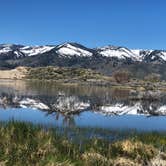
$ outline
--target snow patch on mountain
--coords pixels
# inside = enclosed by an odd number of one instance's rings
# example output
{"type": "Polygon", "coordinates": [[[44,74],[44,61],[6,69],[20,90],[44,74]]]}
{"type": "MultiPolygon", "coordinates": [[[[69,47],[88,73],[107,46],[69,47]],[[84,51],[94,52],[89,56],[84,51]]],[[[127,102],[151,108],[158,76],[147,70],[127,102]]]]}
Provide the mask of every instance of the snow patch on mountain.
{"type": "Polygon", "coordinates": [[[20,57],[23,55],[19,52],[17,51],[14,51],[14,53],[18,59],[20,57]]]}
{"type": "Polygon", "coordinates": [[[5,54],[13,50],[11,49],[10,45],[1,45],[0,48],[0,54],[5,54]]]}
{"type": "Polygon", "coordinates": [[[166,61],[166,52],[161,52],[159,56],[159,57],[165,61],[166,61]]]}
{"type": "Polygon", "coordinates": [[[32,56],[45,53],[46,52],[48,52],[55,48],[54,46],[37,46],[33,47],[27,46],[20,49],[20,51],[26,55],[28,56],[32,56]]]}
{"type": "Polygon", "coordinates": [[[105,46],[107,47],[102,47],[97,49],[97,52],[103,56],[108,57],[115,57],[119,59],[124,59],[129,58],[133,60],[134,61],[138,61],[142,60],[139,53],[139,50],[135,50],[133,51],[123,47],[105,46]]]}
{"type": "Polygon", "coordinates": [[[73,45],[66,43],[68,44],[61,45],[59,46],[57,51],[55,52],[63,56],[73,56],[86,57],[88,56],[89,57],[93,55],[91,52],[81,48],[73,46],[73,45]]]}

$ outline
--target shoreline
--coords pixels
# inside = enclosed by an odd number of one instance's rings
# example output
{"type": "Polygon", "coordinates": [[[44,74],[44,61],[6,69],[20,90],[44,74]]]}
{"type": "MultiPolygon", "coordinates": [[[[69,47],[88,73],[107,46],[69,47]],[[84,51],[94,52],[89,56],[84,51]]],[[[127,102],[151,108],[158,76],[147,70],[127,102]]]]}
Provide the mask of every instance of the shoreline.
{"type": "Polygon", "coordinates": [[[6,81],[10,82],[15,81],[34,82],[51,83],[55,84],[79,86],[89,86],[104,87],[113,88],[122,89],[131,90],[148,91],[148,90],[151,91],[157,90],[166,91],[166,82],[162,83],[164,82],[151,83],[147,82],[137,83],[132,83],[132,82],[120,84],[118,83],[111,82],[97,81],[98,82],[92,81],[91,81],[71,80],[67,80],[63,79],[59,80],[52,79],[48,80],[44,79],[40,80],[41,79],[30,79],[24,78],[20,79],[4,78],[0,78],[0,81],[6,81]]]}
{"type": "Polygon", "coordinates": [[[155,81],[155,82],[136,79],[132,79],[132,78],[128,81],[123,82],[119,83],[115,81],[113,77],[104,75],[90,69],[77,68],[73,68],[55,67],[49,66],[47,67],[39,67],[35,68],[25,67],[18,67],[14,69],[8,70],[0,70],[0,81],[4,80],[11,81],[23,81],[44,82],[48,82],[61,84],[68,85],[81,85],[110,87],[115,88],[122,89],[137,90],[141,91],[152,90],[157,90],[166,91],[166,81],[155,81]]]}

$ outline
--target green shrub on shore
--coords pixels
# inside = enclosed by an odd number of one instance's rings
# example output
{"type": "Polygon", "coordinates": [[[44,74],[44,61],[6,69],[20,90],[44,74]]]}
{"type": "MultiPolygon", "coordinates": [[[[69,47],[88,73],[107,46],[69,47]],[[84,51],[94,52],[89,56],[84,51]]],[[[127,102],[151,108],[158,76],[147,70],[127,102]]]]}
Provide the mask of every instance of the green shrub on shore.
{"type": "Polygon", "coordinates": [[[161,75],[159,74],[153,73],[151,74],[150,74],[144,77],[144,80],[150,82],[160,82],[161,80],[161,75]]]}
{"type": "MultiPolygon", "coordinates": [[[[99,165],[103,166],[112,165],[124,165],[124,163],[128,163],[129,166],[133,164],[137,165],[142,164],[150,163],[153,159],[156,163],[155,157],[162,151],[162,161],[166,163],[166,133],[139,133],[135,132],[131,134],[132,133],[126,133],[124,139],[111,142],[107,139],[94,137],[90,138],[86,138],[86,127],[82,131],[80,128],[76,129],[73,129],[75,136],[70,137],[68,132],[72,132],[68,129],[60,132],[58,128],[45,128],[41,126],[36,126],[29,123],[16,122],[2,123],[0,127],[0,165],[37,165],[41,166],[48,165],[48,166],[55,165],[70,166],[69,165],[79,166],[86,165],[84,166],[99,165]],[[80,139],[84,135],[85,138],[80,139]],[[78,139],[72,138],[76,136],[78,139]]],[[[115,134],[115,132],[109,131],[104,131],[101,129],[102,134],[105,133],[115,134]]],[[[96,132],[100,132],[99,128],[96,132]]],[[[91,130],[87,129],[88,133],[91,130]]]]}
{"type": "Polygon", "coordinates": [[[64,79],[75,80],[79,80],[86,81],[88,79],[100,79],[104,78],[103,75],[95,71],[89,69],[77,68],[72,68],[54,67],[50,66],[48,67],[44,67],[32,68],[28,68],[28,74],[26,78],[31,79],[48,80],[60,80],[64,79]]]}

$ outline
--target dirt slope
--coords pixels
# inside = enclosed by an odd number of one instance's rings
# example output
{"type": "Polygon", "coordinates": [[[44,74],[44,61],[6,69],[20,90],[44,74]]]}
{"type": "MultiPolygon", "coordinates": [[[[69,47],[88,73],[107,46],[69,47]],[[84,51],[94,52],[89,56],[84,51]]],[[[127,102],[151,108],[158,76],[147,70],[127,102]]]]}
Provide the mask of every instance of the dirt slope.
{"type": "Polygon", "coordinates": [[[18,67],[18,68],[11,70],[0,70],[0,79],[22,79],[26,76],[27,70],[25,67],[18,67]]]}

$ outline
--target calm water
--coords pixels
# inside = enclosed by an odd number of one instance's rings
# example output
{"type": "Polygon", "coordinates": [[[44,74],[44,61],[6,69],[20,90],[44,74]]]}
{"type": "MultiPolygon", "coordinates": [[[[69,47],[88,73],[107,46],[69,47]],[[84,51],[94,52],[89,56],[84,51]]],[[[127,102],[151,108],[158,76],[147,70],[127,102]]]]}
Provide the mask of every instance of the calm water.
{"type": "Polygon", "coordinates": [[[39,124],[55,126],[85,126],[116,129],[133,129],[150,131],[153,130],[162,130],[166,131],[166,95],[161,92],[153,92],[148,91],[144,93],[137,91],[119,90],[114,88],[83,86],[67,86],[48,83],[30,82],[16,81],[0,80],[0,121],[8,121],[12,119],[22,121],[32,122],[36,124],[39,124]]]}

